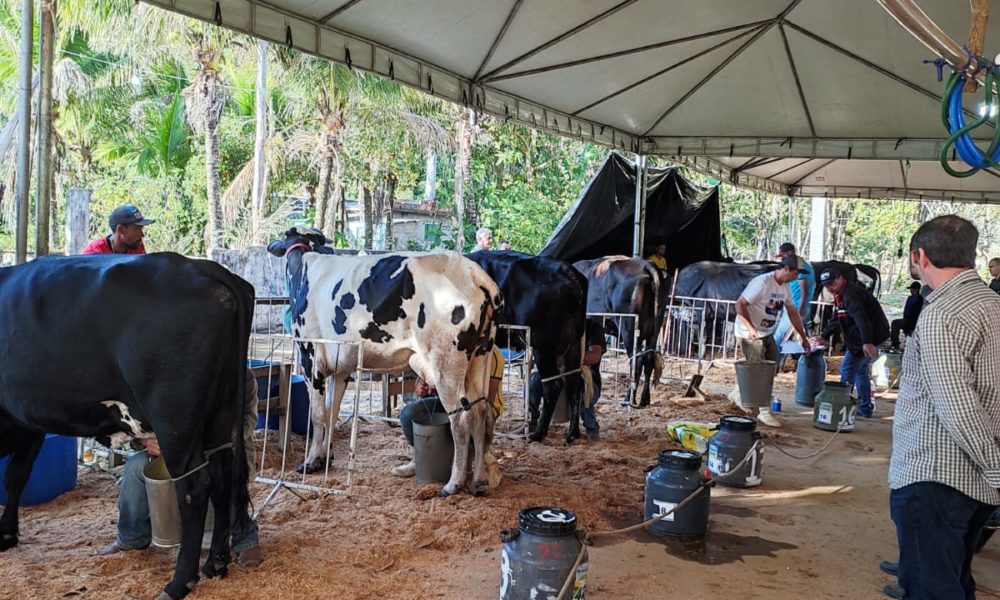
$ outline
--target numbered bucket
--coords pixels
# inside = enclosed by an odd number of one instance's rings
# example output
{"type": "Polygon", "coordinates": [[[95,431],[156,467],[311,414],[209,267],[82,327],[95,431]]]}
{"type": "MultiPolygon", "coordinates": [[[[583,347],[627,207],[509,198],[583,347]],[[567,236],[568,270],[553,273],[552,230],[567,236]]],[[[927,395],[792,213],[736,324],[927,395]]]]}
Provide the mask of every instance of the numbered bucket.
{"type": "Polygon", "coordinates": [[[517,528],[500,531],[500,539],[503,544],[500,562],[501,576],[499,595],[500,600],[537,600],[554,598],[572,573],[575,581],[566,599],[581,600],[585,599],[588,564],[588,555],[577,534],[577,523],[575,514],[567,510],[551,507],[533,507],[520,511],[517,528]],[[582,548],[583,555],[573,574],[573,567],[582,548]]]}
{"type": "Polygon", "coordinates": [[[854,431],[858,404],[857,397],[851,393],[852,386],[850,384],[835,382],[825,382],[823,390],[816,399],[814,409],[814,417],[813,426],[820,429],[830,431],[842,431],[847,432],[854,431]]]}

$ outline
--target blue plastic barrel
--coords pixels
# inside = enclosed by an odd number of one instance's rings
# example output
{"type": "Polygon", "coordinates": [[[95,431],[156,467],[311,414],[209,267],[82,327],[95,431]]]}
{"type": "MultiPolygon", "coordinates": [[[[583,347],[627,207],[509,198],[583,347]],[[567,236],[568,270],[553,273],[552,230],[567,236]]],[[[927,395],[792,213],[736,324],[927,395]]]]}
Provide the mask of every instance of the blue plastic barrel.
{"type": "MultiPolygon", "coordinates": [[[[71,437],[48,434],[34,463],[26,486],[21,497],[21,506],[27,506],[41,504],[51,501],[60,495],[75,488],[77,477],[77,452],[78,442],[76,437],[71,437]]],[[[7,492],[3,484],[9,457],[0,459],[0,505],[7,505],[7,492]]]]}
{"type": "MultiPolygon", "coordinates": [[[[304,378],[300,375],[292,374],[291,379],[291,432],[304,436],[308,427],[309,394],[304,378]]],[[[268,398],[268,376],[257,377],[258,393],[258,400],[268,398]]],[[[280,379],[276,373],[270,379],[270,397],[277,397],[280,390],[280,379]]],[[[278,415],[271,414],[267,424],[267,429],[278,430],[278,415]]],[[[249,367],[265,366],[271,364],[270,362],[251,358],[248,362],[249,367]]],[[[265,413],[259,413],[255,430],[265,429],[265,413]]]]}

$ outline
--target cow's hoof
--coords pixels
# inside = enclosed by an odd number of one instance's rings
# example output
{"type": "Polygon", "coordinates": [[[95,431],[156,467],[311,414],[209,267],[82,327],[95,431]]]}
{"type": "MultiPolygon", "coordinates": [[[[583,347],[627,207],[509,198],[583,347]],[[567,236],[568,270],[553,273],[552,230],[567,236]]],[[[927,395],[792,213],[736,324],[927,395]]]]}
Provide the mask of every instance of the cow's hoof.
{"type": "Polygon", "coordinates": [[[2,534],[0,537],[0,552],[5,551],[17,545],[19,540],[17,534],[2,534]]]}
{"type": "Polygon", "coordinates": [[[470,486],[469,490],[471,494],[476,497],[480,497],[485,496],[488,490],[489,486],[488,482],[484,480],[478,480],[473,482],[470,486]]]}
{"type": "Polygon", "coordinates": [[[323,459],[317,458],[309,462],[301,464],[295,471],[300,474],[313,474],[323,469],[324,466],[323,459]]]}
{"type": "Polygon", "coordinates": [[[228,573],[228,560],[214,559],[210,558],[203,566],[201,570],[202,575],[208,579],[217,578],[225,578],[228,573]]]}
{"type": "Polygon", "coordinates": [[[543,440],[547,437],[547,433],[534,432],[528,435],[528,442],[539,442],[543,440]]]}

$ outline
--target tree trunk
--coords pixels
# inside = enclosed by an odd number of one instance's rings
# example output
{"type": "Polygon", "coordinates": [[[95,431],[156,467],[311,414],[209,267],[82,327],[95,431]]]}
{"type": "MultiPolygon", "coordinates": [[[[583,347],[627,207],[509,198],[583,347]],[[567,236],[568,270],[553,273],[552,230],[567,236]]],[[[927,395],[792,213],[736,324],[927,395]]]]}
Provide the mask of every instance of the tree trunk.
{"type": "Polygon", "coordinates": [[[38,161],[38,173],[36,207],[36,256],[43,256],[50,252],[50,225],[51,197],[53,174],[52,136],[53,122],[52,99],[55,33],[55,24],[56,0],[49,0],[41,3],[39,49],[40,81],[38,107],[38,120],[36,125],[38,161]]]}
{"type": "Polygon", "coordinates": [[[91,191],[84,189],[69,190],[66,211],[66,243],[65,247],[67,255],[80,254],[88,242],[89,234],[89,214],[91,191]]]}
{"type": "Polygon", "coordinates": [[[383,209],[384,237],[385,241],[384,250],[391,250],[394,248],[393,227],[393,221],[394,215],[393,206],[395,194],[395,189],[398,179],[394,173],[390,173],[385,179],[384,205],[383,209]]]}
{"type": "Polygon", "coordinates": [[[373,235],[374,231],[373,227],[372,210],[373,202],[371,190],[368,186],[363,186],[363,196],[362,215],[364,223],[364,247],[367,249],[373,249],[373,235]]]}
{"type": "Polygon", "coordinates": [[[316,191],[315,199],[315,203],[314,227],[321,230],[326,222],[326,218],[329,192],[330,192],[331,175],[333,170],[333,154],[328,148],[324,150],[323,157],[320,164],[319,178],[316,191]]]}
{"type": "Polygon", "coordinates": [[[205,137],[206,169],[208,208],[209,249],[221,249],[225,247],[225,235],[224,237],[218,166],[218,121],[207,123],[205,137]]]}
{"type": "Polygon", "coordinates": [[[343,196],[342,173],[342,165],[339,154],[335,152],[332,159],[332,172],[330,176],[332,190],[325,202],[325,220],[322,230],[332,237],[335,232],[340,231],[338,227],[338,220],[340,216],[341,205],[343,196]]]}
{"type": "Polygon", "coordinates": [[[254,157],[254,171],[251,201],[251,231],[255,232],[251,240],[251,245],[261,234],[261,226],[266,211],[267,163],[265,143],[268,135],[266,77],[267,63],[267,42],[263,40],[258,40],[258,56],[257,75],[255,95],[255,134],[254,157]]]}
{"type": "Polygon", "coordinates": [[[466,107],[460,110],[458,119],[456,123],[456,134],[458,141],[458,151],[455,169],[455,196],[457,227],[456,248],[460,252],[464,250],[464,230],[466,206],[465,192],[470,172],[472,147],[473,122],[474,112],[466,107]]]}
{"type": "Polygon", "coordinates": [[[437,162],[437,152],[433,147],[427,147],[425,163],[426,169],[426,173],[424,189],[424,200],[431,201],[435,200],[436,196],[437,162]]]}
{"type": "Polygon", "coordinates": [[[336,198],[337,205],[336,230],[345,236],[348,226],[348,217],[346,209],[345,190],[344,186],[341,183],[336,198]]]}
{"type": "Polygon", "coordinates": [[[530,187],[534,182],[534,170],[533,152],[536,147],[537,149],[538,130],[533,128],[530,131],[530,143],[525,152],[525,178],[526,182],[530,187]]]}

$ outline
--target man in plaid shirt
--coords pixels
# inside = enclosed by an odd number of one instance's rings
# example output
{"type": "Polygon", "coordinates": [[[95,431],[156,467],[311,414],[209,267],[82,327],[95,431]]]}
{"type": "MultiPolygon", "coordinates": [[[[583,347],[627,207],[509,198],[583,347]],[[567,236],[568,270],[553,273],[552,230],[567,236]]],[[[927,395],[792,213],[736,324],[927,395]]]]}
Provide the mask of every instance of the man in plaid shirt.
{"type": "Polygon", "coordinates": [[[907,599],[947,600],[975,598],[975,585],[970,568],[979,533],[1000,500],[1000,330],[994,323],[1000,311],[1000,299],[974,272],[978,232],[973,224],[953,214],[932,219],[917,230],[910,242],[911,270],[932,289],[904,353],[900,393],[896,404],[889,478],[891,516],[896,525],[900,557],[898,577],[907,599]]]}

